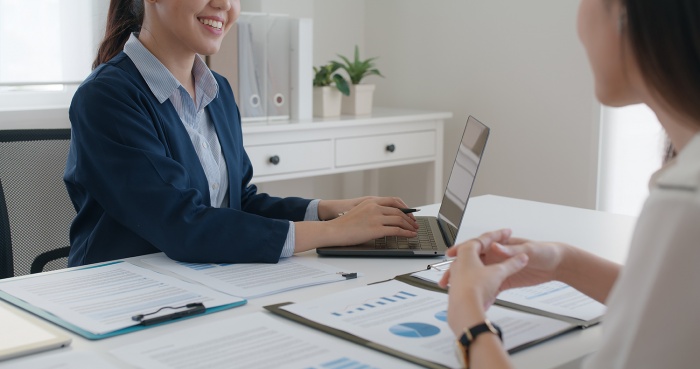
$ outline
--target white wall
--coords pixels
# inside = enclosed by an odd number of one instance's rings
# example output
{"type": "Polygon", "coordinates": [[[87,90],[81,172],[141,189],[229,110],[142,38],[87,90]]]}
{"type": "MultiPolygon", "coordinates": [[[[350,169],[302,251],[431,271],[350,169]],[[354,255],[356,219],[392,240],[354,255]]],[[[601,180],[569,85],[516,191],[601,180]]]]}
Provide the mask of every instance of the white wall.
{"type": "MultiPolygon", "coordinates": [[[[445,176],[448,176],[466,118],[470,113],[491,127],[492,132],[475,190],[476,194],[488,193],[590,208],[595,208],[597,166],[599,106],[595,103],[591,76],[584,51],[577,39],[575,23],[578,2],[551,0],[515,1],[493,0],[445,0],[428,2],[417,0],[378,0],[366,2],[366,55],[379,56],[378,66],[387,78],[377,80],[376,101],[377,105],[453,111],[454,117],[445,128],[445,176]]],[[[389,188],[407,182],[404,174],[383,177],[389,188]]]]}

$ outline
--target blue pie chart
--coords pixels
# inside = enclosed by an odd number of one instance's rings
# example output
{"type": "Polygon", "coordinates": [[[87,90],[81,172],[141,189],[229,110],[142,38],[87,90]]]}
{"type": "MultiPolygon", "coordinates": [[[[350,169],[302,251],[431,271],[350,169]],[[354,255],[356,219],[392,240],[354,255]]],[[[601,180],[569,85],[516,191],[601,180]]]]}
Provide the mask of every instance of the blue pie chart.
{"type": "Polygon", "coordinates": [[[445,310],[443,311],[441,311],[435,314],[434,317],[439,320],[445,322],[447,321],[447,311],[445,310]]]}
{"type": "Polygon", "coordinates": [[[422,338],[437,335],[441,330],[437,327],[429,324],[409,322],[395,325],[389,328],[390,332],[397,336],[413,338],[422,338]]]}

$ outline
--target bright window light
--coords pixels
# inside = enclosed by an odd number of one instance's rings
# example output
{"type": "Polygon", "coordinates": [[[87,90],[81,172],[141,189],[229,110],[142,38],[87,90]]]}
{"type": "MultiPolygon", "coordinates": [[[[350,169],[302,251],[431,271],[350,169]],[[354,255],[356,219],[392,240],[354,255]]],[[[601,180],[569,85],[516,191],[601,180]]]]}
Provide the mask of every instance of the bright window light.
{"type": "Polygon", "coordinates": [[[26,109],[47,106],[68,105],[76,86],[91,72],[91,63],[95,56],[97,43],[104,33],[104,19],[108,0],[0,0],[0,110],[26,109]]]}
{"type": "Polygon", "coordinates": [[[637,105],[623,108],[603,108],[599,184],[598,209],[619,214],[638,215],[649,193],[648,187],[650,176],[661,167],[664,153],[666,136],[654,113],[645,105],[637,105]]]}

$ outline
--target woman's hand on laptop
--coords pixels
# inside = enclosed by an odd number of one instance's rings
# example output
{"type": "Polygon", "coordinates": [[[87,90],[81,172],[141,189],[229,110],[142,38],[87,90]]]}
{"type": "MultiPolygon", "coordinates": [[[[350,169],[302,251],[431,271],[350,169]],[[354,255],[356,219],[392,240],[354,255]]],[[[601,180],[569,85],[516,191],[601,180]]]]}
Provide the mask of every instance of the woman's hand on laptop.
{"type": "MultiPolygon", "coordinates": [[[[397,208],[409,208],[400,198],[394,197],[380,197],[366,196],[352,199],[336,200],[320,200],[318,207],[318,216],[320,220],[329,220],[334,219],[349,212],[351,210],[363,202],[368,200],[375,201],[381,199],[393,199],[394,204],[398,204],[397,208]]],[[[415,220],[415,216],[409,215],[411,219],[415,220]]]]}
{"type": "Polygon", "coordinates": [[[418,225],[413,214],[407,214],[400,210],[408,206],[399,198],[391,197],[363,197],[355,199],[339,200],[320,200],[318,207],[319,219],[328,221],[314,222],[303,221],[295,223],[295,252],[302,252],[324,246],[346,246],[360,244],[373,239],[388,236],[416,237],[418,225]]]}
{"type": "Polygon", "coordinates": [[[365,198],[349,210],[338,212],[342,215],[326,223],[332,226],[333,232],[337,236],[332,244],[338,246],[359,244],[377,238],[387,236],[416,237],[418,225],[413,215],[404,213],[399,209],[407,207],[401,199],[392,197],[370,197],[365,198]]]}

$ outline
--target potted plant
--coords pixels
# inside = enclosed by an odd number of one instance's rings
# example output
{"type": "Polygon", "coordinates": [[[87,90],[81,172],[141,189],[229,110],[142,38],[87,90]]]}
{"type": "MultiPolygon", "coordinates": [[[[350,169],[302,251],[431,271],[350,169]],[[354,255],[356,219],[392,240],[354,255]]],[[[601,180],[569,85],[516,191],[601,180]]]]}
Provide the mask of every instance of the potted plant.
{"type": "Polygon", "coordinates": [[[342,59],[342,63],[335,61],[331,63],[336,67],[345,70],[352,84],[350,87],[350,94],[342,98],[342,113],[353,115],[366,115],[371,113],[372,109],[373,92],[375,88],[375,84],[359,84],[366,77],[372,75],[383,77],[378,69],[374,68],[374,60],[377,58],[371,58],[364,60],[360,60],[359,55],[359,49],[357,45],[355,47],[354,60],[352,61],[341,55],[337,55],[342,59]]]}
{"type": "Polygon", "coordinates": [[[350,95],[350,90],[348,84],[344,77],[337,73],[339,66],[333,63],[331,63],[318,67],[314,67],[314,78],[313,82],[314,90],[313,104],[314,116],[323,117],[336,117],[341,115],[341,93],[345,95],[350,95]]]}

